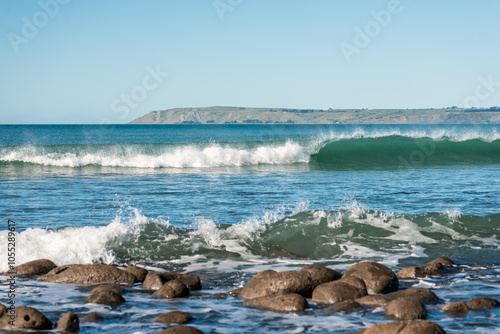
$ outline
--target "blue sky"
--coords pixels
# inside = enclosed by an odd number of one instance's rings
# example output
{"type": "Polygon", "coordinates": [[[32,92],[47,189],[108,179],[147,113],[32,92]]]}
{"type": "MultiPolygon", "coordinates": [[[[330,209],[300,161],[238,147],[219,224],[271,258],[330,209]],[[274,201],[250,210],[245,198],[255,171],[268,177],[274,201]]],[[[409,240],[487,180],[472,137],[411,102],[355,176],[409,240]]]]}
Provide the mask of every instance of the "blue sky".
{"type": "Polygon", "coordinates": [[[116,0],[2,0],[0,4],[0,90],[2,105],[0,123],[125,123],[150,111],[181,107],[198,107],[218,105],[257,107],[327,108],[411,108],[459,106],[500,106],[500,1],[490,0],[388,0],[175,0],[120,1],[116,0]]]}

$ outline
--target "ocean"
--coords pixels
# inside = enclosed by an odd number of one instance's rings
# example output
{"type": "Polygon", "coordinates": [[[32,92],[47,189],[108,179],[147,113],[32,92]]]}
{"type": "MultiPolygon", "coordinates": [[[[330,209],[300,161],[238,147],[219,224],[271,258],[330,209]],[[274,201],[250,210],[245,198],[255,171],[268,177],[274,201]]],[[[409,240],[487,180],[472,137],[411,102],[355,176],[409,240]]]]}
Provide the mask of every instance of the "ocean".
{"type": "MultiPolygon", "coordinates": [[[[18,277],[16,304],[34,306],[54,322],[65,312],[72,311],[82,316],[90,312],[99,312],[106,320],[99,323],[81,322],[81,333],[156,333],[168,326],[152,321],[156,316],[171,310],[187,311],[195,318],[190,325],[208,333],[347,333],[388,321],[379,307],[352,313],[325,312],[313,304],[303,313],[284,314],[245,307],[240,299],[218,295],[242,286],[256,273],[265,269],[296,270],[311,264],[322,265],[343,272],[352,264],[362,261],[377,261],[396,271],[407,266],[422,265],[436,257],[448,255],[455,263],[453,270],[442,276],[399,281],[401,286],[425,287],[435,292],[444,303],[479,297],[500,298],[500,125],[334,125],[0,125],[0,254],[6,254],[9,219],[16,222],[16,265],[44,257],[59,265],[77,263],[102,263],[122,266],[139,265],[151,270],[163,270],[200,275],[204,289],[184,299],[161,300],[147,294],[139,284],[128,288],[123,295],[127,302],[115,308],[80,301],[88,294],[88,287],[48,283],[18,277]]],[[[462,316],[451,316],[429,305],[429,319],[439,324],[449,333],[500,333],[500,308],[472,311],[462,316]]],[[[0,257],[0,272],[8,269],[7,255],[0,257]]],[[[6,299],[6,285],[1,285],[1,301],[6,299]]]]}

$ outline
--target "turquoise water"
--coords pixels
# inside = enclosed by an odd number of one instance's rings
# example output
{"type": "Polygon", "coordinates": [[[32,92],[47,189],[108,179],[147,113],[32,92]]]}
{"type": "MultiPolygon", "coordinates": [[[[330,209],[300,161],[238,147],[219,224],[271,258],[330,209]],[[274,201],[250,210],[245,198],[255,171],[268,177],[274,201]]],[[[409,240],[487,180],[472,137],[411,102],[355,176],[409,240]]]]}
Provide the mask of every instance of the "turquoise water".
{"type": "MultiPolygon", "coordinates": [[[[56,320],[64,309],[81,314],[96,310],[109,315],[106,325],[82,324],[82,333],[115,333],[117,328],[124,332],[154,333],[165,326],[152,322],[155,316],[171,309],[191,311],[196,319],[193,325],[209,333],[255,332],[255,323],[259,323],[257,332],[329,332],[333,327],[340,333],[366,328],[367,324],[388,321],[380,311],[369,310],[354,314],[330,314],[312,309],[301,315],[285,315],[245,308],[238,299],[215,299],[214,294],[242,286],[255,273],[263,269],[296,270],[306,265],[317,263],[342,271],[358,260],[376,260],[396,270],[405,266],[422,264],[437,256],[449,256],[459,264],[453,273],[441,279],[427,278],[411,283],[433,289],[444,301],[467,300],[476,295],[500,299],[499,227],[500,223],[500,125],[399,126],[377,125],[202,125],[162,126],[14,125],[0,127],[0,218],[5,224],[0,230],[0,247],[6,248],[7,219],[16,220],[18,235],[17,263],[48,257],[57,264],[88,263],[136,264],[150,268],[194,273],[201,276],[206,288],[186,300],[158,301],[144,294],[140,287],[134,287],[123,296],[135,306],[123,306],[110,310],[80,301],[85,295],[81,288],[23,281],[19,302],[35,306],[56,320]]],[[[460,319],[443,318],[442,311],[430,310],[430,319],[437,322],[449,332],[492,332],[499,326],[497,310],[471,313],[460,319]]],[[[0,271],[7,267],[7,258],[0,258],[0,271]]]]}

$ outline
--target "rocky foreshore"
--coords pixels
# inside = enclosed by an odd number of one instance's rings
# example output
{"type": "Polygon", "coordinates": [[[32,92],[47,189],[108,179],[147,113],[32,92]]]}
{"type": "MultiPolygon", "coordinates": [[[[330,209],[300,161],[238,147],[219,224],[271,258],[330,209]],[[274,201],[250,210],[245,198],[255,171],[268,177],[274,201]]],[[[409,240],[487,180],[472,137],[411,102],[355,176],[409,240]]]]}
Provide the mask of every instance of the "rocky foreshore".
{"type": "MultiPolygon", "coordinates": [[[[411,334],[429,334],[446,333],[439,324],[442,317],[452,317],[463,316],[471,310],[494,308],[500,305],[498,300],[482,297],[445,303],[430,289],[408,285],[401,286],[400,282],[421,277],[447,275],[455,266],[449,258],[440,257],[422,266],[408,267],[395,272],[382,264],[370,261],[357,263],[348,268],[343,274],[329,268],[318,266],[308,266],[296,272],[267,270],[257,273],[244,287],[221,294],[211,295],[215,298],[241,298],[241,307],[250,307],[273,312],[303,312],[309,309],[315,312],[352,312],[381,307],[388,322],[372,325],[354,333],[373,334],[411,334]],[[441,317],[429,317],[429,311],[438,311],[441,317]]],[[[127,286],[142,285],[144,293],[159,299],[189,298],[202,290],[202,283],[199,277],[191,274],[164,272],[152,272],[137,266],[121,268],[109,265],[91,264],[76,264],[57,266],[50,260],[42,259],[20,265],[4,273],[3,276],[21,276],[47,282],[83,285],[93,288],[81,303],[94,303],[115,307],[127,303],[127,286]]],[[[61,314],[59,319],[51,319],[29,305],[12,307],[0,304],[0,330],[19,331],[46,330],[55,329],[60,332],[71,333],[80,332],[80,321],[89,323],[103,321],[103,316],[94,312],[83,314],[77,311],[61,314]]],[[[165,329],[158,333],[202,333],[197,327],[194,315],[180,311],[171,311],[156,317],[154,321],[165,324],[165,329]]]]}

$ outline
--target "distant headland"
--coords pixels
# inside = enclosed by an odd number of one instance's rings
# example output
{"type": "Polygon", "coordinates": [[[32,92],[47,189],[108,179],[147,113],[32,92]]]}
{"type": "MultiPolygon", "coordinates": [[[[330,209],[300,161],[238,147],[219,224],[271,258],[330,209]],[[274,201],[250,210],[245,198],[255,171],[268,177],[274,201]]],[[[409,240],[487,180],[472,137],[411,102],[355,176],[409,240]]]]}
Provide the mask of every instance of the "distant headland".
{"type": "Polygon", "coordinates": [[[198,108],[177,108],[151,112],[130,122],[129,124],[490,124],[500,124],[500,107],[462,109],[457,107],[420,109],[302,109],[276,108],[255,108],[220,106],[198,108]]]}

